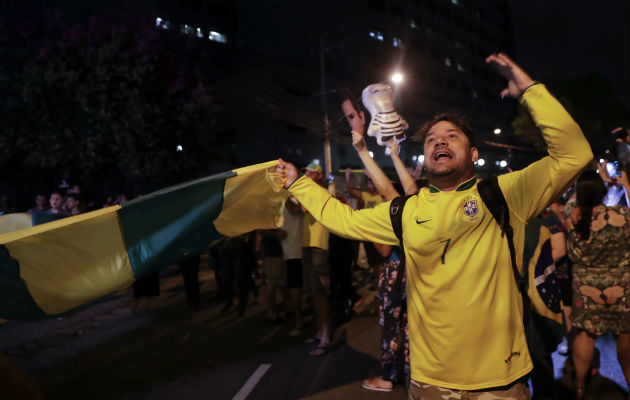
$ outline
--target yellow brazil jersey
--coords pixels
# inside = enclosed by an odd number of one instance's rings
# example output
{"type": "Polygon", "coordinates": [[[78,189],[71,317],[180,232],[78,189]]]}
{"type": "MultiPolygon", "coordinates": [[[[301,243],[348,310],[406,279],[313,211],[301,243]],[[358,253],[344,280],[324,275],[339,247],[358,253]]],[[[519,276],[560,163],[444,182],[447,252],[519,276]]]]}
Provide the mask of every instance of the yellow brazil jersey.
{"type": "MultiPolygon", "coordinates": [[[[522,307],[520,294],[514,280],[506,238],[501,236],[500,228],[482,202],[478,193],[476,178],[472,178],[453,191],[443,192],[434,187],[424,188],[406,202],[402,217],[403,241],[407,263],[407,295],[412,379],[443,387],[464,390],[482,389],[506,385],[527,374],[532,368],[522,324],[522,307]]],[[[522,258],[525,224],[544,209],[548,203],[562,192],[592,158],[592,152],[580,129],[560,104],[539,84],[529,88],[520,99],[542,131],[550,154],[522,170],[500,176],[499,183],[508,203],[519,265],[522,258]]],[[[356,211],[337,201],[307,178],[301,178],[294,182],[289,190],[308,210],[332,232],[346,237],[394,245],[398,242],[391,225],[388,201],[370,209],[356,211]]]]}
{"type": "Polygon", "coordinates": [[[380,194],[376,193],[373,194],[368,192],[362,191],[361,194],[361,200],[362,200],[364,204],[364,208],[372,208],[381,203],[385,200],[383,198],[380,194]]]}
{"type": "Polygon", "coordinates": [[[324,250],[328,250],[329,234],[328,230],[309,213],[306,213],[303,221],[302,232],[302,247],[316,247],[324,250]]]}

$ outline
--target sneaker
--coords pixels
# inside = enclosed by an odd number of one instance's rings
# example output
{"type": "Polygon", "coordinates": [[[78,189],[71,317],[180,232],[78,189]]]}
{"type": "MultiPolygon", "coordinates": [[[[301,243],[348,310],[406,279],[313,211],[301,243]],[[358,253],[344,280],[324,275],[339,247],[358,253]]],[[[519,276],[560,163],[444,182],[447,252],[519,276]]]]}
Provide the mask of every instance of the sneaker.
{"type": "Polygon", "coordinates": [[[563,356],[568,356],[570,352],[570,349],[568,345],[567,344],[567,338],[565,337],[561,343],[558,346],[557,350],[558,354],[562,355],[563,356]]]}
{"type": "Polygon", "coordinates": [[[364,380],[362,387],[368,390],[384,392],[391,392],[393,389],[393,383],[377,377],[364,380]]]}

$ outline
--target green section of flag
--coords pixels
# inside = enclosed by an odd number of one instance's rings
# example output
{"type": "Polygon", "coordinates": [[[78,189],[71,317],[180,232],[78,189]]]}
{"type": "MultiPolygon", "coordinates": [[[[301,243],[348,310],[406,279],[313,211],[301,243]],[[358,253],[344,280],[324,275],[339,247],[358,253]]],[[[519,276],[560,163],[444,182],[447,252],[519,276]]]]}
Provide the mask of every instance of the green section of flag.
{"type": "Polygon", "coordinates": [[[19,272],[19,266],[17,261],[11,257],[7,249],[4,245],[0,245],[0,318],[7,319],[17,319],[47,317],[47,316],[37,305],[30,294],[24,282],[20,277],[19,272]]]}
{"type": "Polygon", "coordinates": [[[32,225],[34,226],[39,225],[57,220],[68,217],[68,215],[59,214],[45,213],[35,213],[31,215],[32,219],[32,225]]]}
{"type": "Polygon", "coordinates": [[[130,262],[136,278],[167,265],[174,263],[189,256],[203,252],[211,242],[222,237],[214,228],[213,222],[221,212],[223,201],[223,191],[226,179],[236,175],[230,171],[165,189],[125,204],[119,211],[121,226],[130,262]]]}

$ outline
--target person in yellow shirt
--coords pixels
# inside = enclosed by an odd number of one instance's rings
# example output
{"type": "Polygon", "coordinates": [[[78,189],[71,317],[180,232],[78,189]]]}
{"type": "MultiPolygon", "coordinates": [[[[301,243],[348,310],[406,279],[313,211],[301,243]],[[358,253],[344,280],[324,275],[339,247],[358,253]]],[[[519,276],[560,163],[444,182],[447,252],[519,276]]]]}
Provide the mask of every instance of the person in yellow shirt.
{"type": "MultiPolygon", "coordinates": [[[[532,368],[523,326],[522,298],[513,275],[508,246],[499,226],[480,199],[473,165],[479,156],[472,131],[466,121],[451,114],[442,114],[425,123],[417,137],[424,145],[425,164],[429,185],[410,198],[402,210],[390,209],[390,201],[370,209],[355,211],[337,201],[307,178],[300,177],[292,164],[279,160],[277,174],[286,177],[285,186],[313,216],[332,232],[351,238],[395,245],[400,243],[392,228],[391,215],[402,212],[402,239],[407,267],[407,292],[411,365],[410,399],[473,398],[530,399],[525,378],[532,368]]],[[[550,154],[521,170],[499,176],[498,182],[509,208],[519,269],[521,263],[526,224],[566,188],[593,156],[581,130],[562,106],[543,85],[535,81],[504,53],[488,55],[486,62],[496,68],[509,82],[500,95],[517,98],[526,107],[541,130],[550,154]]]]}

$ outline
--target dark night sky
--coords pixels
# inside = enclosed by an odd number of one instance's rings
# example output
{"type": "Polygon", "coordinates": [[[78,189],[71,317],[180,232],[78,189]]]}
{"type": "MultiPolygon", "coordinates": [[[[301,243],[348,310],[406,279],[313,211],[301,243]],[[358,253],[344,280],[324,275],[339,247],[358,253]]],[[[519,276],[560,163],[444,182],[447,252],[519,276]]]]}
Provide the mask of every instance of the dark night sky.
{"type": "Polygon", "coordinates": [[[512,21],[514,29],[515,58],[535,79],[542,76],[571,76],[584,74],[595,71],[607,77],[621,100],[626,106],[630,106],[630,2],[626,0],[606,0],[597,2],[582,0],[508,0],[512,10],[512,21]]]}

